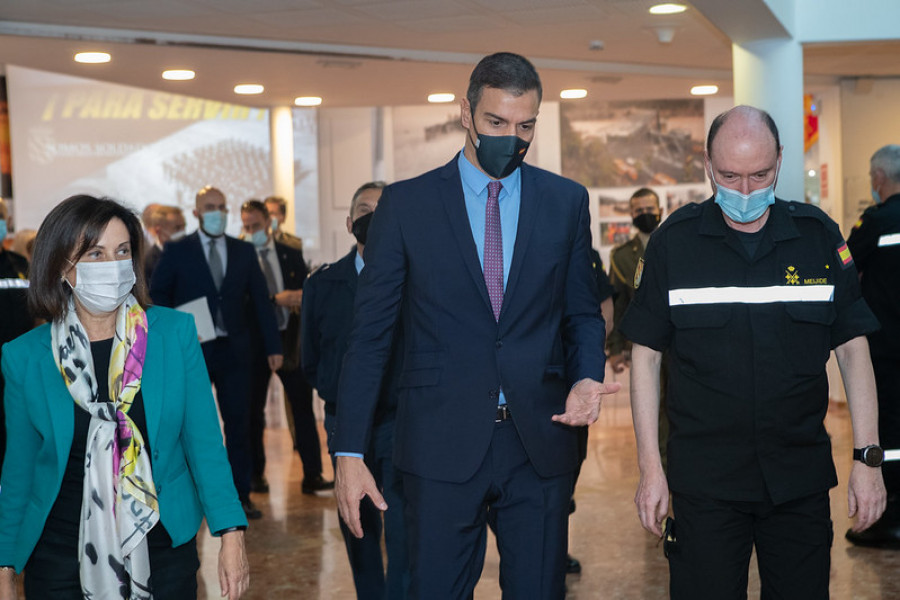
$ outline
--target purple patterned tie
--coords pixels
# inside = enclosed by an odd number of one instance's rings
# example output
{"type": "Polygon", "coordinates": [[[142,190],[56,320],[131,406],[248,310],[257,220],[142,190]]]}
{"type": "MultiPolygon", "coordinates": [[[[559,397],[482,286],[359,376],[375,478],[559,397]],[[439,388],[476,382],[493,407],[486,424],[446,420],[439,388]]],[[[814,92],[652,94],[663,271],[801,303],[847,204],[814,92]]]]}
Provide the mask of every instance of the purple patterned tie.
{"type": "Polygon", "coordinates": [[[498,320],[503,300],[503,250],[499,208],[499,195],[502,185],[499,181],[491,181],[488,185],[488,196],[486,207],[483,272],[495,319],[498,320]]]}

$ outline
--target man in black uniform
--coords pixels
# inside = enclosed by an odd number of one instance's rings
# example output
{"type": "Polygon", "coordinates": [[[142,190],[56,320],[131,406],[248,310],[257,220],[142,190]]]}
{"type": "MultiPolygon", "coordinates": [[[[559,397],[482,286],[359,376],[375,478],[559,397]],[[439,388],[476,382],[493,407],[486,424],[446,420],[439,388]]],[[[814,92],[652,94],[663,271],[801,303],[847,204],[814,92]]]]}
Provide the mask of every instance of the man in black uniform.
{"type": "MultiPolygon", "coordinates": [[[[310,275],[305,287],[302,309],[302,365],[308,381],[314,386],[325,403],[325,424],[330,452],[334,433],[338,383],[352,325],[358,275],[364,267],[363,258],[369,223],[379,201],[385,184],[381,181],[362,184],[352,196],[346,230],[357,238],[357,243],[346,256],[335,263],[323,266],[310,275]]],[[[410,580],[408,552],[405,527],[402,477],[393,465],[394,427],[398,392],[390,376],[383,383],[368,451],[364,458],[391,509],[382,514],[370,501],[363,502],[359,509],[364,536],[356,539],[341,519],[340,524],[352,572],[358,600],[401,600],[407,597],[410,580]],[[387,563],[386,574],[383,564],[381,541],[382,530],[384,534],[387,563]]]]}
{"type": "MultiPolygon", "coordinates": [[[[847,243],[860,275],[862,295],[880,322],[881,329],[868,335],[878,395],[879,435],[882,445],[889,449],[900,449],[900,145],[888,145],[878,150],[870,159],[870,177],[875,206],[866,211],[854,227],[847,243]]],[[[846,537],[854,544],[866,546],[900,548],[900,462],[886,462],[883,467],[883,474],[888,497],[886,511],[880,520],[867,530],[859,532],[848,531],[846,537]]]]}
{"type": "Polygon", "coordinates": [[[660,537],[671,488],[675,521],[669,536],[670,594],[674,600],[746,598],[750,552],[756,547],[763,598],[827,598],[832,534],[828,490],[837,484],[829,437],[823,423],[828,404],[826,361],[834,348],[843,374],[853,426],[855,454],[867,462],[854,462],[848,485],[849,512],[858,531],[873,524],[884,510],[885,494],[880,469],[875,388],[865,335],[879,326],[860,295],[856,268],[836,225],[817,207],[774,199],[774,188],[782,158],[776,125],[766,112],[742,105],[715,118],[708,134],[706,164],[716,197],[675,211],[651,238],[637,277],[637,293],[622,322],[622,331],[633,343],[631,395],[641,477],[635,499],[642,525],[660,537]],[[667,476],[663,471],[658,450],[659,367],[663,351],[669,350],[668,412],[670,423],[667,476]]]}
{"type": "MultiPolygon", "coordinates": [[[[23,256],[3,248],[2,243],[7,234],[8,209],[4,200],[0,198],[0,353],[2,353],[2,345],[31,329],[33,321],[28,311],[25,298],[27,288],[28,262],[23,256]]],[[[0,373],[0,469],[1,471],[6,445],[6,434],[3,407],[4,381],[0,373]]]]}

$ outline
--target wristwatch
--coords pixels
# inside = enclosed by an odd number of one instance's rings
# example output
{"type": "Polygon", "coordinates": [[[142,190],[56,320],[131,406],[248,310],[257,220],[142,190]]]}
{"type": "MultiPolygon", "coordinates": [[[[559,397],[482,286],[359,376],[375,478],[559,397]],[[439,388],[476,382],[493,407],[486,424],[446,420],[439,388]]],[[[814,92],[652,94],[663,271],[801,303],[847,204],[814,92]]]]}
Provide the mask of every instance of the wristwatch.
{"type": "Polygon", "coordinates": [[[863,448],[854,448],[853,453],[853,459],[861,462],[870,467],[880,467],[884,460],[884,451],[880,446],[874,445],[870,445],[863,448]]]}

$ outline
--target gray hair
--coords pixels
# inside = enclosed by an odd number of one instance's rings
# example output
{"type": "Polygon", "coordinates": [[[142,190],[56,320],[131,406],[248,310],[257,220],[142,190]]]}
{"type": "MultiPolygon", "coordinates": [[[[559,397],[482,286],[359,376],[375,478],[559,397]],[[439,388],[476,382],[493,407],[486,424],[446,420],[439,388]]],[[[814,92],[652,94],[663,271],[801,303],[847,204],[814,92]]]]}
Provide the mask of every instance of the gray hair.
{"type": "Polygon", "coordinates": [[[889,180],[895,183],[900,183],[900,145],[891,144],[882,147],[873,154],[870,160],[870,165],[872,169],[879,169],[883,171],[889,180]]]}

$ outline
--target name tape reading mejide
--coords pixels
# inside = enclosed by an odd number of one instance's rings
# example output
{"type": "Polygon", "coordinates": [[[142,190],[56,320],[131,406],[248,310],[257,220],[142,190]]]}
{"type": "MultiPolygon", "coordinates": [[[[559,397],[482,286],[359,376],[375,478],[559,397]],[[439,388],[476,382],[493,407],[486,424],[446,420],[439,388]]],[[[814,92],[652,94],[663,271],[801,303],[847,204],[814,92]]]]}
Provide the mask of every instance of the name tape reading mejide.
{"type": "Polygon", "coordinates": [[[714,287],[675,289],[669,291],[669,306],[709,304],[741,303],[752,304],[760,304],[782,302],[829,302],[833,300],[834,285],[809,285],[803,286],[730,287],[714,287]]]}
{"type": "Polygon", "coordinates": [[[8,278],[4,279],[0,279],[0,289],[27,289],[29,286],[29,281],[24,279],[12,278],[8,278]]]}

